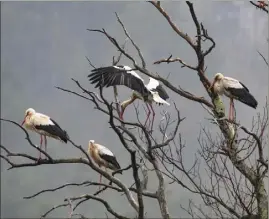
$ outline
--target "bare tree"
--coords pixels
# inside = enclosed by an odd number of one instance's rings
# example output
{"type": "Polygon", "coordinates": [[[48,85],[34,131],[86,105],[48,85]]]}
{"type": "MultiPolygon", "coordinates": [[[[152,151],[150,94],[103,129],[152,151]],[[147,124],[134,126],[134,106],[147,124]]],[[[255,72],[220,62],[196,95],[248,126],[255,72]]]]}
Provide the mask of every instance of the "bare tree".
{"type": "Polygon", "coordinates": [[[249,2],[256,7],[256,8],[261,10],[267,13],[268,15],[268,3],[265,1],[259,1],[255,2],[251,1],[249,2]]]}
{"type": "MultiPolygon", "coordinates": [[[[252,1],[249,2],[258,9],[259,9],[263,12],[264,12],[268,14],[268,3],[267,3],[264,1],[257,1],[257,3],[255,3],[252,1]]],[[[261,57],[266,65],[268,66],[268,62],[267,60],[262,53],[257,50],[258,53],[261,57]]],[[[268,38],[267,41],[268,43],[268,38]]]]}
{"type": "MultiPolygon", "coordinates": [[[[119,104],[116,87],[114,87],[114,101],[108,100],[103,94],[102,89],[97,93],[83,88],[78,80],[72,79],[76,86],[80,89],[81,93],[76,92],[66,88],[56,87],[60,90],[79,97],[91,102],[96,110],[100,111],[107,116],[109,124],[116,134],[130,157],[130,163],[121,171],[132,171],[134,183],[127,186],[114,176],[118,171],[111,175],[98,167],[92,160],[82,146],[70,140],[71,144],[81,152],[81,157],[66,158],[56,159],[35,146],[31,140],[27,131],[17,123],[11,120],[0,119],[18,126],[25,133],[27,142],[33,147],[42,152],[47,157],[40,160],[27,154],[11,152],[7,146],[1,145],[1,158],[10,164],[10,169],[49,164],[53,165],[65,163],[82,163],[102,175],[111,182],[106,184],[89,181],[64,184],[54,189],[45,189],[24,199],[31,199],[46,192],[56,191],[69,186],[103,186],[103,188],[94,193],[65,198],[63,203],[48,210],[42,217],[46,217],[54,210],[61,207],[69,207],[70,211],[69,217],[79,216],[84,219],[85,216],[75,212],[78,206],[90,200],[94,200],[103,204],[108,212],[116,218],[129,218],[120,212],[116,212],[106,200],[99,196],[107,190],[117,191],[119,196],[124,194],[130,205],[131,210],[135,212],[138,218],[144,218],[146,211],[144,203],[145,197],[156,200],[158,203],[162,218],[171,218],[169,211],[164,177],[171,179],[170,184],[176,184],[180,187],[201,198],[203,205],[199,205],[190,199],[188,206],[180,206],[193,218],[215,217],[220,218],[268,218],[268,198],[265,186],[265,181],[268,176],[268,160],[264,152],[265,148],[268,143],[268,106],[266,101],[263,113],[258,113],[257,117],[253,119],[252,126],[248,128],[226,118],[225,109],[221,97],[215,94],[209,89],[211,84],[206,74],[205,57],[215,48],[215,41],[209,34],[197,17],[192,3],[186,0],[196,31],[196,36],[192,38],[173,22],[170,16],[161,5],[159,1],[149,1],[152,5],[164,18],[177,35],[184,40],[195,52],[198,62],[194,65],[187,64],[181,57],[173,58],[172,56],[155,61],[154,64],[177,62],[184,68],[189,68],[198,76],[197,80],[201,82],[209,97],[199,97],[188,91],[184,90],[166,79],[149,71],[141,50],[129,34],[123,22],[116,13],[116,17],[123,30],[123,34],[127,37],[138,53],[142,65],[135,60],[134,55],[128,53],[125,49],[125,43],[122,45],[104,29],[89,29],[89,31],[99,33],[107,38],[121,54],[112,60],[114,65],[120,62],[122,55],[132,62],[133,67],[137,69],[142,73],[160,81],[167,87],[180,96],[196,103],[208,112],[212,122],[219,131],[217,137],[204,127],[199,134],[198,141],[201,147],[192,166],[188,168],[184,159],[184,152],[185,144],[179,131],[179,127],[184,119],[175,103],[173,105],[177,117],[173,119],[170,114],[164,113],[158,130],[150,134],[140,122],[139,108],[135,106],[137,122],[133,123],[119,119],[119,104]],[[154,192],[147,188],[149,172],[154,172],[158,181],[158,185],[154,192]],[[28,162],[18,163],[13,161],[11,157],[20,157],[29,159],[28,162]],[[206,49],[202,49],[206,41],[212,44],[206,49]],[[201,174],[201,166],[206,169],[207,176],[201,174]]],[[[88,57],[90,67],[95,68],[88,57]]]]}

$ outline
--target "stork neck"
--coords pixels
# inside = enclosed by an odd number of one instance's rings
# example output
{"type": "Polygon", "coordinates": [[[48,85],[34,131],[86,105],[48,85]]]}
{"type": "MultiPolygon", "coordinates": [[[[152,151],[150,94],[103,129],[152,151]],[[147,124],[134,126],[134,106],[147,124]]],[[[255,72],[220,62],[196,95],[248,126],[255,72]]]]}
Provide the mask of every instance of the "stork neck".
{"type": "Polygon", "coordinates": [[[27,115],[25,118],[25,124],[28,125],[29,125],[32,115],[27,115]]]}
{"type": "Polygon", "coordinates": [[[125,108],[126,107],[134,102],[138,97],[136,95],[132,95],[132,97],[131,97],[125,101],[123,101],[121,105],[125,108]]]}
{"type": "Polygon", "coordinates": [[[88,152],[91,156],[92,154],[94,149],[92,145],[90,144],[88,148],[88,152]]]}
{"type": "Polygon", "coordinates": [[[223,81],[221,80],[217,81],[216,81],[214,85],[214,89],[216,93],[217,92],[220,96],[221,95],[225,92],[224,91],[223,81]]]}

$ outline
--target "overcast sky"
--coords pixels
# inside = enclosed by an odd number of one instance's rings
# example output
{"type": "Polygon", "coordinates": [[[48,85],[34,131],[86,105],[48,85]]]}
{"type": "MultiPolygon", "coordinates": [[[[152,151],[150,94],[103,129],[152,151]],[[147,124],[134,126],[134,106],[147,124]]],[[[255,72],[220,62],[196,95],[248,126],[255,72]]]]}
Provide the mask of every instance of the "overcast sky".
{"type": "MultiPolygon", "coordinates": [[[[140,47],[147,62],[148,69],[165,77],[170,73],[169,78],[174,86],[178,85],[199,96],[206,94],[195,72],[182,68],[177,64],[151,65],[154,61],[172,54],[181,58],[190,64],[196,65],[195,54],[188,45],[173,32],[167,22],[151,4],[143,2],[2,2],[1,6],[1,102],[1,117],[21,122],[26,109],[31,107],[54,118],[69,134],[73,141],[87,148],[88,141],[92,139],[110,148],[118,158],[122,167],[127,166],[129,162],[125,152],[116,135],[108,126],[107,117],[93,109],[93,105],[85,100],[58,90],[53,86],[59,86],[79,91],[70,79],[72,77],[80,81],[85,88],[94,90],[86,78],[91,69],[85,57],[87,55],[96,66],[111,65],[112,55],[117,55],[117,51],[106,38],[96,33],[87,32],[87,28],[104,28],[121,43],[126,39],[116,19],[114,12],[119,14],[130,34],[140,47]]],[[[195,1],[194,7],[198,17],[216,42],[216,47],[206,60],[208,78],[212,78],[216,72],[221,72],[228,76],[238,78],[248,87],[259,103],[257,111],[240,103],[235,103],[238,113],[238,119],[246,126],[250,126],[252,117],[258,112],[262,112],[268,90],[268,68],[258,54],[257,49],[268,58],[268,18],[266,14],[256,9],[247,1],[227,2],[195,1]]],[[[6,171],[8,165],[2,161],[1,172],[1,200],[2,217],[38,217],[54,205],[62,203],[65,197],[78,195],[95,191],[96,188],[70,188],[54,193],[45,194],[32,200],[23,200],[24,196],[30,195],[43,189],[56,187],[67,182],[81,182],[85,180],[98,180],[98,175],[84,165],[52,165],[6,171]]],[[[186,142],[187,147],[185,156],[190,165],[199,146],[196,138],[202,125],[208,125],[208,116],[199,104],[183,99],[167,89],[170,96],[170,102],[175,101],[181,113],[186,119],[179,128],[186,142]]],[[[1,135],[2,143],[14,152],[26,152],[37,156],[37,152],[33,151],[24,139],[24,133],[12,124],[3,123],[1,135]]],[[[185,2],[170,2],[162,4],[180,28],[193,37],[195,33],[195,28],[185,2]]],[[[187,204],[189,194],[180,187],[167,187],[170,212],[172,216],[187,216],[178,209],[179,204],[187,204]]],[[[65,145],[57,141],[49,139],[47,151],[55,157],[75,157],[80,155],[70,144],[65,145]]],[[[93,200],[82,206],[77,210],[91,217],[105,217],[104,207],[93,200]]],[[[112,196],[112,192],[107,192],[106,198],[116,210],[125,215],[132,215],[133,210],[129,206],[124,204],[125,198],[112,196]]],[[[147,206],[148,217],[156,217],[160,214],[155,209],[156,203],[151,201],[147,206]]],[[[67,217],[67,209],[58,209],[51,217],[67,217]]],[[[133,106],[126,110],[125,119],[135,120],[133,106]]],[[[120,176],[124,183],[132,183],[130,172],[120,176]]],[[[174,114],[173,107],[163,107],[156,109],[158,113],[165,110],[174,114]]],[[[33,142],[39,143],[39,136],[31,132],[33,142]]],[[[127,98],[130,92],[120,94],[120,100],[127,98]]],[[[106,94],[109,99],[111,89],[107,89],[106,94]]],[[[161,116],[157,114],[156,123],[160,120],[161,116]]],[[[121,64],[130,64],[126,59],[121,64]]],[[[135,51],[128,45],[128,51],[135,51]]],[[[147,83],[147,76],[142,75],[147,83]]],[[[156,185],[151,181],[151,186],[156,185]]]]}

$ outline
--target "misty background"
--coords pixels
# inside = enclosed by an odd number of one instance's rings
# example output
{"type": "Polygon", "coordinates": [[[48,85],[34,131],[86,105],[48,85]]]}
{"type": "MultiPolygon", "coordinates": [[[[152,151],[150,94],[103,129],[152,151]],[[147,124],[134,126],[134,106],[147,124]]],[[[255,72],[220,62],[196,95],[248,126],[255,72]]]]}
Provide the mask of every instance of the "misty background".
{"type": "MultiPolygon", "coordinates": [[[[144,2],[1,2],[1,117],[19,122],[23,120],[25,110],[31,107],[37,111],[48,115],[58,122],[62,128],[66,130],[73,141],[86,149],[90,138],[110,148],[116,156],[122,167],[128,166],[130,162],[128,155],[113,130],[109,128],[107,116],[93,108],[93,103],[56,89],[55,86],[80,91],[70,78],[78,79],[84,88],[94,91],[94,87],[88,83],[87,76],[91,69],[85,56],[89,57],[96,67],[111,65],[113,56],[118,54],[117,50],[103,35],[87,31],[87,28],[94,29],[103,28],[122,44],[126,38],[113,12],[118,13],[129,33],[141,49],[149,70],[169,79],[174,86],[180,85],[184,89],[198,96],[206,94],[195,72],[181,67],[179,63],[152,65],[154,61],[171,55],[181,58],[190,65],[196,65],[197,61],[194,51],[174,32],[163,17],[151,4],[144,2]]],[[[263,111],[268,91],[268,68],[257,52],[258,49],[267,59],[268,55],[268,18],[266,14],[252,6],[249,2],[239,1],[228,2],[194,1],[194,8],[199,21],[203,23],[209,34],[216,41],[216,48],[206,57],[207,75],[210,79],[218,72],[241,80],[255,97],[259,103],[257,111],[238,102],[235,103],[238,119],[245,127],[250,127],[253,115],[263,111]]],[[[31,195],[43,189],[53,188],[69,182],[81,182],[87,180],[97,181],[100,177],[86,165],[78,164],[46,165],[8,170],[9,164],[1,160],[1,217],[39,217],[55,205],[63,203],[64,198],[95,192],[97,187],[71,187],[52,193],[46,193],[30,200],[24,200],[23,197],[31,195]]],[[[197,140],[200,128],[204,126],[211,127],[212,132],[220,132],[206,120],[210,117],[199,104],[180,97],[167,88],[170,97],[169,102],[176,102],[182,117],[186,117],[179,129],[187,146],[184,152],[186,166],[190,166],[199,147],[197,140]]],[[[22,131],[12,124],[1,122],[1,143],[13,152],[23,152],[38,156],[38,152],[29,146],[22,131]]],[[[177,25],[190,36],[194,38],[196,30],[187,6],[185,2],[163,2],[162,5],[177,25]]],[[[172,217],[187,215],[179,208],[179,204],[187,205],[189,198],[193,197],[196,203],[201,203],[200,197],[194,197],[179,186],[167,184],[168,206],[172,217]]],[[[54,158],[80,157],[80,153],[68,143],[67,145],[53,139],[48,139],[48,152],[54,158]]],[[[102,194],[115,210],[126,216],[134,215],[134,211],[126,201],[125,197],[113,192],[106,191],[102,194]]],[[[106,217],[104,206],[98,202],[89,200],[75,211],[89,217],[106,217]]],[[[147,217],[156,217],[160,215],[157,201],[151,200],[146,202],[147,217]]],[[[175,111],[172,106],[155,107],[157,113],[155,121],[156,130],[161,118],[160,112],[166,110],[175,116],[175,111]]],[[[61,208],[53,212],[50,217],[64,217],[68,215],[69,208],[61,208]]],[[[124,119],[135,121],[134,106],[126,109],[124,119]]],[[[133,184],[132,171],[118,177],[126,184],[133,184]]],[[[126,100],[132,92],[128,89],[120,88],[120,101],[126,100]]],[[[140,63],[137,54],[127,40],[127,51],[133,54],[140,63]]],[[[40,138],[37,134],[29,132],[34,143],[39,144],[40,138]]],[[[150,176],[149,182],[151,191],[155,188],[154,176],[150,176]]],[[[112,101],[111,88],[104,91],[106,98],[112,101]]],[[[140,108],[142,121],[145,117],[142,102],[138,100],[140,108]]],[[[123,59],[119,64],[132,65],[127,59],[123,59]]],[[[147,84],[148,76],[141,74],[147,84]]],[[[226,109],[229,101],[225,97],[226,109]]],[[[26,161],[21,158],[18,162],[26,161]]],[[[166,178],[166,183],[171,182],[166,178]]]]}

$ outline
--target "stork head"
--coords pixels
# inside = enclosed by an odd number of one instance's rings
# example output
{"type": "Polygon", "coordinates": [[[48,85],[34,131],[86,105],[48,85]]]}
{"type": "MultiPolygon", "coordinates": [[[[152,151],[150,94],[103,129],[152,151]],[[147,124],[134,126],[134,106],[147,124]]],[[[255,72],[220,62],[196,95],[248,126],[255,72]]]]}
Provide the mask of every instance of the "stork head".
{"type": "Polygon", "coordinates": [[[91,147],[94,148],[95,147],[94,143],[95,141],[94,140],[90,140],[89,142],[88,149],[89,151],[91,147]]]}
{"type": "Polygon", "coordinates": [[[129,100],[125,100],[127,101],[124,101],[120,104],[121,108],[121,112],[123,113],[128,105],[129,105],[129,100]]]}
{"type": "Polygon", "coordinates": [[[224,78],[223,74],[221,73],[216,73],[215,77],[214,78],[215,81],[218,81],[224,78]]]}
{"type": "Polygon", "coordinates": [[[36,111],[32,108],[30,108],[25,111],[25,116],[29,115],[33,115],[35,112],[36,111]]]}
{"type": "Polygon", "coordinates": [[[95,141],[94,140],[90,140],[88,146],[88,152],[90,155],[90,151],[94,149],[95,147],[94,143],[95,141]]]}
{"type": "Polygon", "coordinates": [[[22,127],[23,125],[24,124],[27,117],[29,116],[29,117],[33,115],[34,113],[35,115],[35,110],[32,108],[30,108],[25,111],[25,116],[23,121],[21,125],[22,127]]]}
{"type": "Polygon", "coordinates": [[[212,84],[211,85],[209,89],[210,89],[211,91],[212,87],[214,87],[215,83],[223,79],[224,77],[222,73],[216,73],[212,84]]]}
{"type": "Polygon", "coordinates": [[[134,92],[133,91],[131,98],[125,101],[124,101],[120,104],[121,108],[121,116],[123,116],[123,114],[128,105],[129,105],[135,101],[138,97],[136,96],[134,92]]]}

